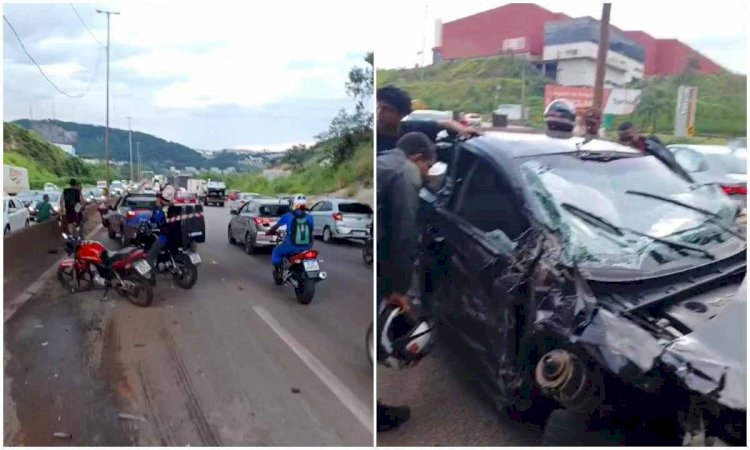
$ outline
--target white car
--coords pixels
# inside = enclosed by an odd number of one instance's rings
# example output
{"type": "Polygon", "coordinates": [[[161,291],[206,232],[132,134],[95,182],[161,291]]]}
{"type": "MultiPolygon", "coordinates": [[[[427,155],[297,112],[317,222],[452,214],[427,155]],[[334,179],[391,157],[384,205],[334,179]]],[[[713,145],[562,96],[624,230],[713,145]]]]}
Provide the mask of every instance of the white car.
{"type": "Polygon", "coordinates": [[[415,110],[410,114],[402,119],[402,121],[438,121],[453,120],[453,111],[423,110],[415,110]]]}
{"type": "Polygon", "coordinates": [[[230,213],[238,211],[243,206],[250,200],[255,199],[261,198],[263,196],[258,193],[240,193],[235,200],[229,201],[230,213]]]}
{"type": "Polygon", "coordinates": [[[59,187],[52,183],[45,183],[44,188],[43,187],[44,192],[57,192],[62,190],[59,187]]]}
{"type": "Polygon", "coordinates": [[[4,220],[5,224],[4,231],[4,235],[6,236],[13,232],[26,228],[30,225],[30,219],[28,210],[21,202],[11,197],[5,197],[3,206],[4,220]]]}

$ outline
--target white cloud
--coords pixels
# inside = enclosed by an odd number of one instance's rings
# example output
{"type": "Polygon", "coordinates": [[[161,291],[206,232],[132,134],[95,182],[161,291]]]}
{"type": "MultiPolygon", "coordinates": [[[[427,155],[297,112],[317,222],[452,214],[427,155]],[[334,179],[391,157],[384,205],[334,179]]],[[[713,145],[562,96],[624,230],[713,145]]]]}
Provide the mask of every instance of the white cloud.
{"type": "MultiPolygon", "coordinates": [[[[239,142],[273,143],[308,139],[326,129],[338,106],[348,104],[344,86],[349,69],[374,47],[376,24],[358,4],[301,1],[271,2],[225,2],[127,1],[100,4],[76,4],[76,8],[99,41],[106,42],[106,16],[94,12],[97,8],[121,12],[111,18],[111,72],[110,125],[125,129],[128,116],[133,116],[134,128],[171,140],[202,148],[228,148],[239,142]],[[240,117],[220,107],[233,105],[240,117]],[[198,112],[215,114],[199,116],[198,112]]],[[[36,5],[7,6],[8,17],[55,83],[66,91],[76,95],[86,88],[101,48],[77,20],[69,5],[36,5]]],[[[36,119],[51,117],[53,102],[57,119],[104,125],[105,68],[103,60],[90,92],[81,99],[66,99],[44,81],[13,41],[6,41],[4,66],[5,120],[28,117],[30,107],[36,119]]]]}

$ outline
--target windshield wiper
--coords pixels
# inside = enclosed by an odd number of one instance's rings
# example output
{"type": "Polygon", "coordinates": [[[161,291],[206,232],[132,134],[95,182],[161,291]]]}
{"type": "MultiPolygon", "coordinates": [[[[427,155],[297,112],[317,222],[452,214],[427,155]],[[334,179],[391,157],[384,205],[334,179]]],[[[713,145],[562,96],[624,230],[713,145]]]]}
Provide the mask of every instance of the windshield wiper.
{"type": "Polygon", "coordinates": [[[745,237],[727,227],[722,223],[720,218],[713,212],[666,197],[655,194],[640,191],[628,190],[626,194],[636,195],[663,201],[677,205],[701,213],[718,226],[724,231],[744,241],[746,241],[745,237]]]}
{"type": "Polygon", "coordinates": [[[656,242],[659,242],[674,248],[678,248],[686,250],[690,250],[701,254],[709,259],[714,260],[715,256],[706,250],[698,246],[692,244],[675,241],[668,239],[655,236],[632,229],[615,225],[603,218],[569,203],[562,203],[561,206],[573,213],[586,220],[597,224],[602,228],[610,229],[620,236],[624,235],[623,231],[640,236],[648,238],[656,242]]]}

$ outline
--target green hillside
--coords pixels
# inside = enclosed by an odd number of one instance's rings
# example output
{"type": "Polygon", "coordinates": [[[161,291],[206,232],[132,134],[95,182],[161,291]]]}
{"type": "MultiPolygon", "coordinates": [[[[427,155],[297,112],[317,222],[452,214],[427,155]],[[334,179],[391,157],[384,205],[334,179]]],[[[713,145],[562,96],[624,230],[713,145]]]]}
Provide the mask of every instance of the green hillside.
{"type": "MultiPolygon", "coordinates": [[[[69,156],[59,148],[49,143],[36,133],[27,130],[15,124],[5,122],[4,126],[3,139],[3,163],[16,166],[27,168],[29,175],[29,181],[31,189],[41,189],[46,182],[52,182],[63,187],[71,177],[75,177],[85,184],[95,184],[96,180],[104,178],[104,168],[100,166],[93,166],[84,164],[77,158],[69,156]]],[[[111,167],[112,177],[120,177],[116,167],[111,167]]]]}
{"type": "MultiPolygon", "coordinates": [[[[167,169],[171,166],[180,167],[190,166],[198,168],[206,168],[213,166],[223,169],[232,166],[239,166],[240,155],[226,153],[220,160],[209,160],[197,151],[179,143],[171,142],[146,133],[133,131],[133,150],[135,159],[135,152],[136,142],[140,142],[141,162],[144,167],[155,170],[167,169]]],[[[78,137],[77,141],[74,145],[78,156],[104,159],[104,145],[105,127],[71,122],[56,121],[32,121],[24,119],[13,122],[29,130],[42,122],[46,125],[52,124],[60,127],[65,131],[77,133],[78,137]]],[[[129,162],[130,158],[129,135],[128,130],[110,128],[110,158],[115,161],[129,162]]]]}
{"type": "MultiPolygon", "coordinates": [[[[423,68],[409,69],[377,70],[377,83],[379,87],[392,84],[406,90],[412,97],[424,100],[430,109],[451,110],[458,112],[475,112],[488,115],[500,104],[521,102],[521,74],[524,61],[497,57],[492,58],[446,62],[423,68]]],[[[631,116],[618,117],[616,124],[627,119],[643,127],[650,124],[656,110],[656,130],[663,133],[672,133],[674,124],[673,120],[678,85],[698,86],[698,103],[696,121],[697,135],[742,136],[746,134],[747,101],[746,76],[730,74],[708,75],[701,76],[686,74],[679,77],[649,80],[645,85],[643,95],[644,105],[631,116]]],[[[526,103],[530,110],[530,119],[533,125],[542,125],[544,86],[552,81],[543,77],[531,66],[526,66],[526,103]]]]}
{"type": "Polygon", "coordinates": [[[323,163],[330,151],[327,147],[330,143],[317,144],[300,167],[292,169],[292,173],[289,177],[272,180],[268,180],[261,174],[247,174],[227,176],[204,175],[204,178],[219,179],[225,181],[229,189],[235,189],[245,192],[255,192],[266,195],[272,195],[285,193],[290,194],[301,192],[312,195],[331,193],[345,188],[349,190],[349,195],[353,195],[359,187],[368,188],[372,187],[374,171],[373,166],[373,141],[368,141],[358,145],[350,158],[338,165],[330,165],[323,163]]]}

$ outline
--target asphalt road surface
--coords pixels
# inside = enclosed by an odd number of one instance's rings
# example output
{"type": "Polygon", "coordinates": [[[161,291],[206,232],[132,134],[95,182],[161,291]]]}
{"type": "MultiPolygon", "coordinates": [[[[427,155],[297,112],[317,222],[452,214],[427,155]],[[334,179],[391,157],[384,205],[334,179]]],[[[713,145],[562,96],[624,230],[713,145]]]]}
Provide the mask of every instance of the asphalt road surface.
{"type": "MultiPolygon", "coordinates": [[[[360,245],[315,243],[329,278],[321,283],[310,306],[296,303],[292,287],[273,285],[269,251],[251,257],[227,241],[228,208],[206,208],[207,242],[198,247],[203,260],[197,284],[191,291],[177,288],[167,276],[159,276],[153,305],[141,309],[112,293],[108,301],[100,301],[102,291],[74,294],[64,293],[55,280],[48,283],[42,293],[22,306],[5,325],[5,445],[205,445],[290,446],[372,446],[373,372],[365,350],[365,333],[372,320],[372,267],[363,265],[360,245]]],[[[102,230],[94,237],[112,248],[118,247],[102,230]]]]}
{"type": "Polygon", "coordinates": [[[412,411],[410,420],[398,429],[377,433],[377,446],[539,446],[542,432],[540,426],[511,420],[508,416],[500,413],[482,391],[460,368],[461,359],[458,353],[438,340],[437,348],[415,367],[402,370],[389,369],[378,365],[377,382],[377,397],[385,403],[392,405],[408,405],[412,411]]]}

